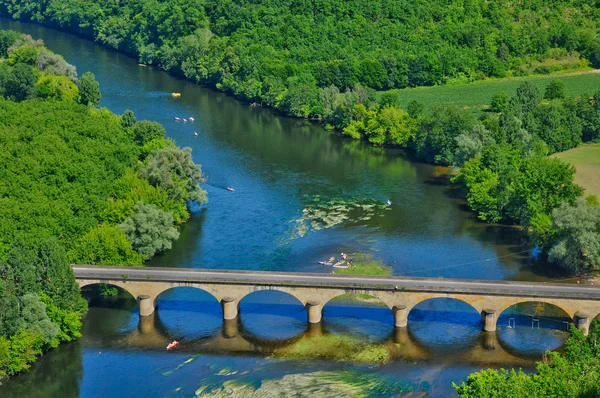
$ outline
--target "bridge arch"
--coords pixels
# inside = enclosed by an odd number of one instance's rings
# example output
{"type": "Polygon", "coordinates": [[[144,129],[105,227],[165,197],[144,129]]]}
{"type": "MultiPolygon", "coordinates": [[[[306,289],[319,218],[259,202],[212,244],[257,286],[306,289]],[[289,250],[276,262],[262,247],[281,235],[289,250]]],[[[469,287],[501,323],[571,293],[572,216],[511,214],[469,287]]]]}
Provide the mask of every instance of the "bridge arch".
{"type": "Polygon", "coordinates": [[[81,291],[82,290],[87,287],[98,285],[106,285],[116,287],[124,291],[130,295],[134,300],[137,300],[137,293],[135,289],[131,289],[130,286],[126,286],[118,282],[90,281],[78,281],[79,286],[81,291]]]}
{"type": "Polygon", "coordinates": [[[476,345],[481,333],[481,314],[478,309],[466,300],[456,297],[444,297],[434,296],[420,301],[409,309],[407,323],[409,334],[415,344],[430,352],[439,352],[456,354],[476,345]]]}
{"type": "Polygon", "coordinates": [[[323,307],[329,304],[334,300],[338,299],[345,296],[369,296],[374,299],[376,299],[380,303],[386,306],[390,311],[393,307],[393,304],[390,304],[390,299],[385,293],[381,294],[380,292],[368,290],[357,290],[349,289],[347,290],[342,290],[338,292],[333,293],[323,301],[323,307]]]}
{"type": "Polygon", "coordinates": [[[296,295],[282,289],[256,289],[242,296],[238,303],[240,331],[244,332],[246,336],[254,336],[258,339],[279,343],[295,338],[300,335],[306,330],[307,312],[305,304],[296,295]]]}
{"type": "Polygon", "coordinates": [[[205,293],[207,295],[217,303],[221,302],[213,293],[206,289],[197,285],[177,285],[168,287],[156,294],[154,298],[154,304],[157,308],[160,296],[170,291],[186,289],[187,290],[196,290],[199,292],[205,293]]]}
{"type": "Polygon", "coordinates": [[[390,340],[395,322],[393,312],[387,302],[386,304],[385,298],[375,292],[346,292],[343,294],[339,294],[327,301],[323,307],[323,318],[325,327],[328,332],[337,335],[348,335],[359,336],[371,342],[384,342],[390,340]]]}
{"type": "Polygon", "coordinates": [[[555,307],[560,310],[573,322],[576,314],[577,310],[569,307],[559,300],[552,299],[536,298],[516,298],[511,300],[505,299],[503,305],[499,309],[497,314],[498,318],[505,312],[510,308],[516,305],[530,303],[536,303],[547,304],[555,307]]]}

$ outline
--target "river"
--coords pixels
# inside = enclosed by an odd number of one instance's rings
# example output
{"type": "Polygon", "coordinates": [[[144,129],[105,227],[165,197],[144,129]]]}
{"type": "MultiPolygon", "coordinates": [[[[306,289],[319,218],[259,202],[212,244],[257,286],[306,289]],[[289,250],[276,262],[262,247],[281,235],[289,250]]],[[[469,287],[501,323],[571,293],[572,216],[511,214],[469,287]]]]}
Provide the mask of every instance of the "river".
{"type": "MultiPolygon", "coordinates": [[[[179,145],[192,147],[195,161],[201,164],[206,175],[209,203],[195,210],[173,249],[153,259],[148,266],[327,272],[318,261],[343,252],[367,253],[393,267],[395,275],[514,280],[548,280],[537,273],[530,257],[532,245],[522,239],[517,229],[481,224],[447,184],[446,169],[416,162],[400,150],[374,147],[328,132],[315,123],[279,116],[268,110],[253,107],[150,67],[139,66],[136,60],[76,36],[35,25],[0,19],[0,27],[30,34],[77,67],[80,74],[91,70],[102,87],[102,105],[119,114],[130,108],[138,118],[159,121],[179,145]],[[176,122],[173,117],[194,118],[195,122],[176,122]],[[181,98],[172,98],[171,92],[181,92],[181,98]]],[[[451,381],[462,382],[470,372],[489,366],[530,368],[546,348],[559,348],[567,335],[559,312],[534,306],[506,311],[499,320],[498,340],[491,340],[480,332],[479,315],[466,304],[436,299],[423,303],[410,313],[408,331],[394,331],[391,313],[385,308],[354,302],[326,305],[323,325],[318,331],[307,329],[304,307],[281,292],[256,292],[242,301],[240,323],[222,325],[219,304],[205,292],[184,288],[166,291],[159,299],[159,312],[140,321],[132,297],[100,298],[90,296],[91,308],[84,320],[83,337],[77,342],[62,345],[39,360],[28,373],[11,379],[0,387],[2,397],[192,396],[197,392],[217,395],[231,392],[247,396],[251,390],[292,391],[318,396],[343,395],[363,389],[376,396],[393,394],[447,396],[453,393],[451,381]],[[399,354],[384,365],[355,365],[323,359],[283,360],[274,357],[272,351],[315,333],[351,336],[398,347],[399,354]],[[167,352],[164,347],[174,337],[182,342],[181,349],[167,352]],[[538,327],[527,314],[535,314],[541,321],[538,327]],[[508,329],[513,317],[518,324],[508,329]]]]}

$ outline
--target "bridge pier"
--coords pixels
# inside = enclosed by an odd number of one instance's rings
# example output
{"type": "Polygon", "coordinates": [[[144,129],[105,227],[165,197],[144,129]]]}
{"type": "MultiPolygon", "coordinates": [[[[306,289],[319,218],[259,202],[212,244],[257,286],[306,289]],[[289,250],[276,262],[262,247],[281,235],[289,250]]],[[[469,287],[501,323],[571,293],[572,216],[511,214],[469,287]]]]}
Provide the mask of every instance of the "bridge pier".
{"type": "Polygon", "coordinates": [[[493,332],[485,332],[485,330],[482,334],[482,347],[487,350],[491,350],[495,349],[499,345],[497,333],[493,332]]]}
{"type": "Polygon", "coordinates": [[[239,330],[238,319],[225,319],[223,320],[222,331],[222,335],[226,338],[231,338],[235,337],[239,334],[239,330]]]}
{"type": "Polygon", "coordinates": [[[138,326],[138,330],[142,335],[147,334],[151,334],[155,332],[155,314],[154,313],[148,316],[140,316],[139,319],[138,326]]]}
{"type": "Polygon", "coordinates": [[[139,307],[139,316],[144,317],[152,315],[155,309],[154,301],[150,295],[144,294],[142,294],[137,297],[137,299],[139,307]]]}
{"type": "Polygon", "coordinates": [[[322,306],[320,302],[316,301],[311,301],[307,302],[306,307],[308,314],[308,322],[312,324],[315,324],[321,322],[322,314],[322,306]]]}
{"type": "Polygon", "coordinates": [[[392,310],[394,315],[395,325],[396,328],[403,328],[407,326],[408,320],[408,311],[405,305],[396,305],[398,306],[394,306],[392,310]]]}
{"type": "Polygon", "coordinates": [[[580,330],[587,336],[589,333],[590,322],[589,321],[589,317],[587,314],[579,313],[579,312],[575,314],[575,326],[580,330]]]}
{"type": "Polygon", "coordinates": [[[221,300],[221,302],[223,313],[223,319],[226,320],[230,320],[235,319],[238,315],[238,301],[230,297],[226,297],[221,300]]]}
{"type": "Polygon", "coordinates": [[[482,329],[487,332],[492,332],[496,330],[497,325],[496,310],[492,309],[484,309],[482,312],[482,329]]]}
{"type": "Polygon", "coordinates": [[[307,334],[311,337],[318,337],[322,336],[323,332],[322,325],[321,323],[309,323],[308,326],[307,330],[307,334]]]}

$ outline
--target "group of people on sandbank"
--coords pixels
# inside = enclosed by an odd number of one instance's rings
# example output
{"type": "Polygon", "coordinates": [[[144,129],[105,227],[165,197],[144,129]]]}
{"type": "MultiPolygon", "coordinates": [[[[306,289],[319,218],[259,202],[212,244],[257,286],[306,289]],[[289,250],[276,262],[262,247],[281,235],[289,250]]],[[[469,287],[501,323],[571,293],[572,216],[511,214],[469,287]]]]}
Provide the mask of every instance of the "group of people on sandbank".
{"type": "Polygon", "coordinates": [[[351,257],[346,253],[341,252],[339,259],[334,257],[334,256],[331,257],[327,260],[323,261],[319,261],[319,264],[327,266],[332,266],[335,268],[352,268],[353,258],[351,257]]]}

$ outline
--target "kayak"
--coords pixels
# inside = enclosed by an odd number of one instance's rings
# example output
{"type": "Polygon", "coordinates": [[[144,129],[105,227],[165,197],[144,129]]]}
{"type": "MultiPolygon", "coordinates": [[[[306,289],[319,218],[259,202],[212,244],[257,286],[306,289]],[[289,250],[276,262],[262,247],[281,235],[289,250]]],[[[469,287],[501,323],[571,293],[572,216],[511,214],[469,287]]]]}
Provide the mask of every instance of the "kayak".
{"type": "Polygon", "coordinates": [[[179,344],[179,342],[175,340],[173,342],[169,343],[167,347],[165,348],[168,350],[170,350],[178,346],[179,344]]]}
{"type": "Polygon", "coordinates": [[[322,265],[329,266],[333,265],[333,263],[328,261],[319,261],[318,263],[322,265]]]}
{"type": "Polygon", "coordinates": [[[227,187],[226,189],[231,192],[234,192],[234,189],[231,187],[227,187]]]}
{"type": "Polygon", "coordinates": [[[345,263],[341,262],[337,262],[339,263],[333,264],[333,265],[334,268],[338,268],[345,269],[349,268],[349,265],[342,265],[345,263]]]}

